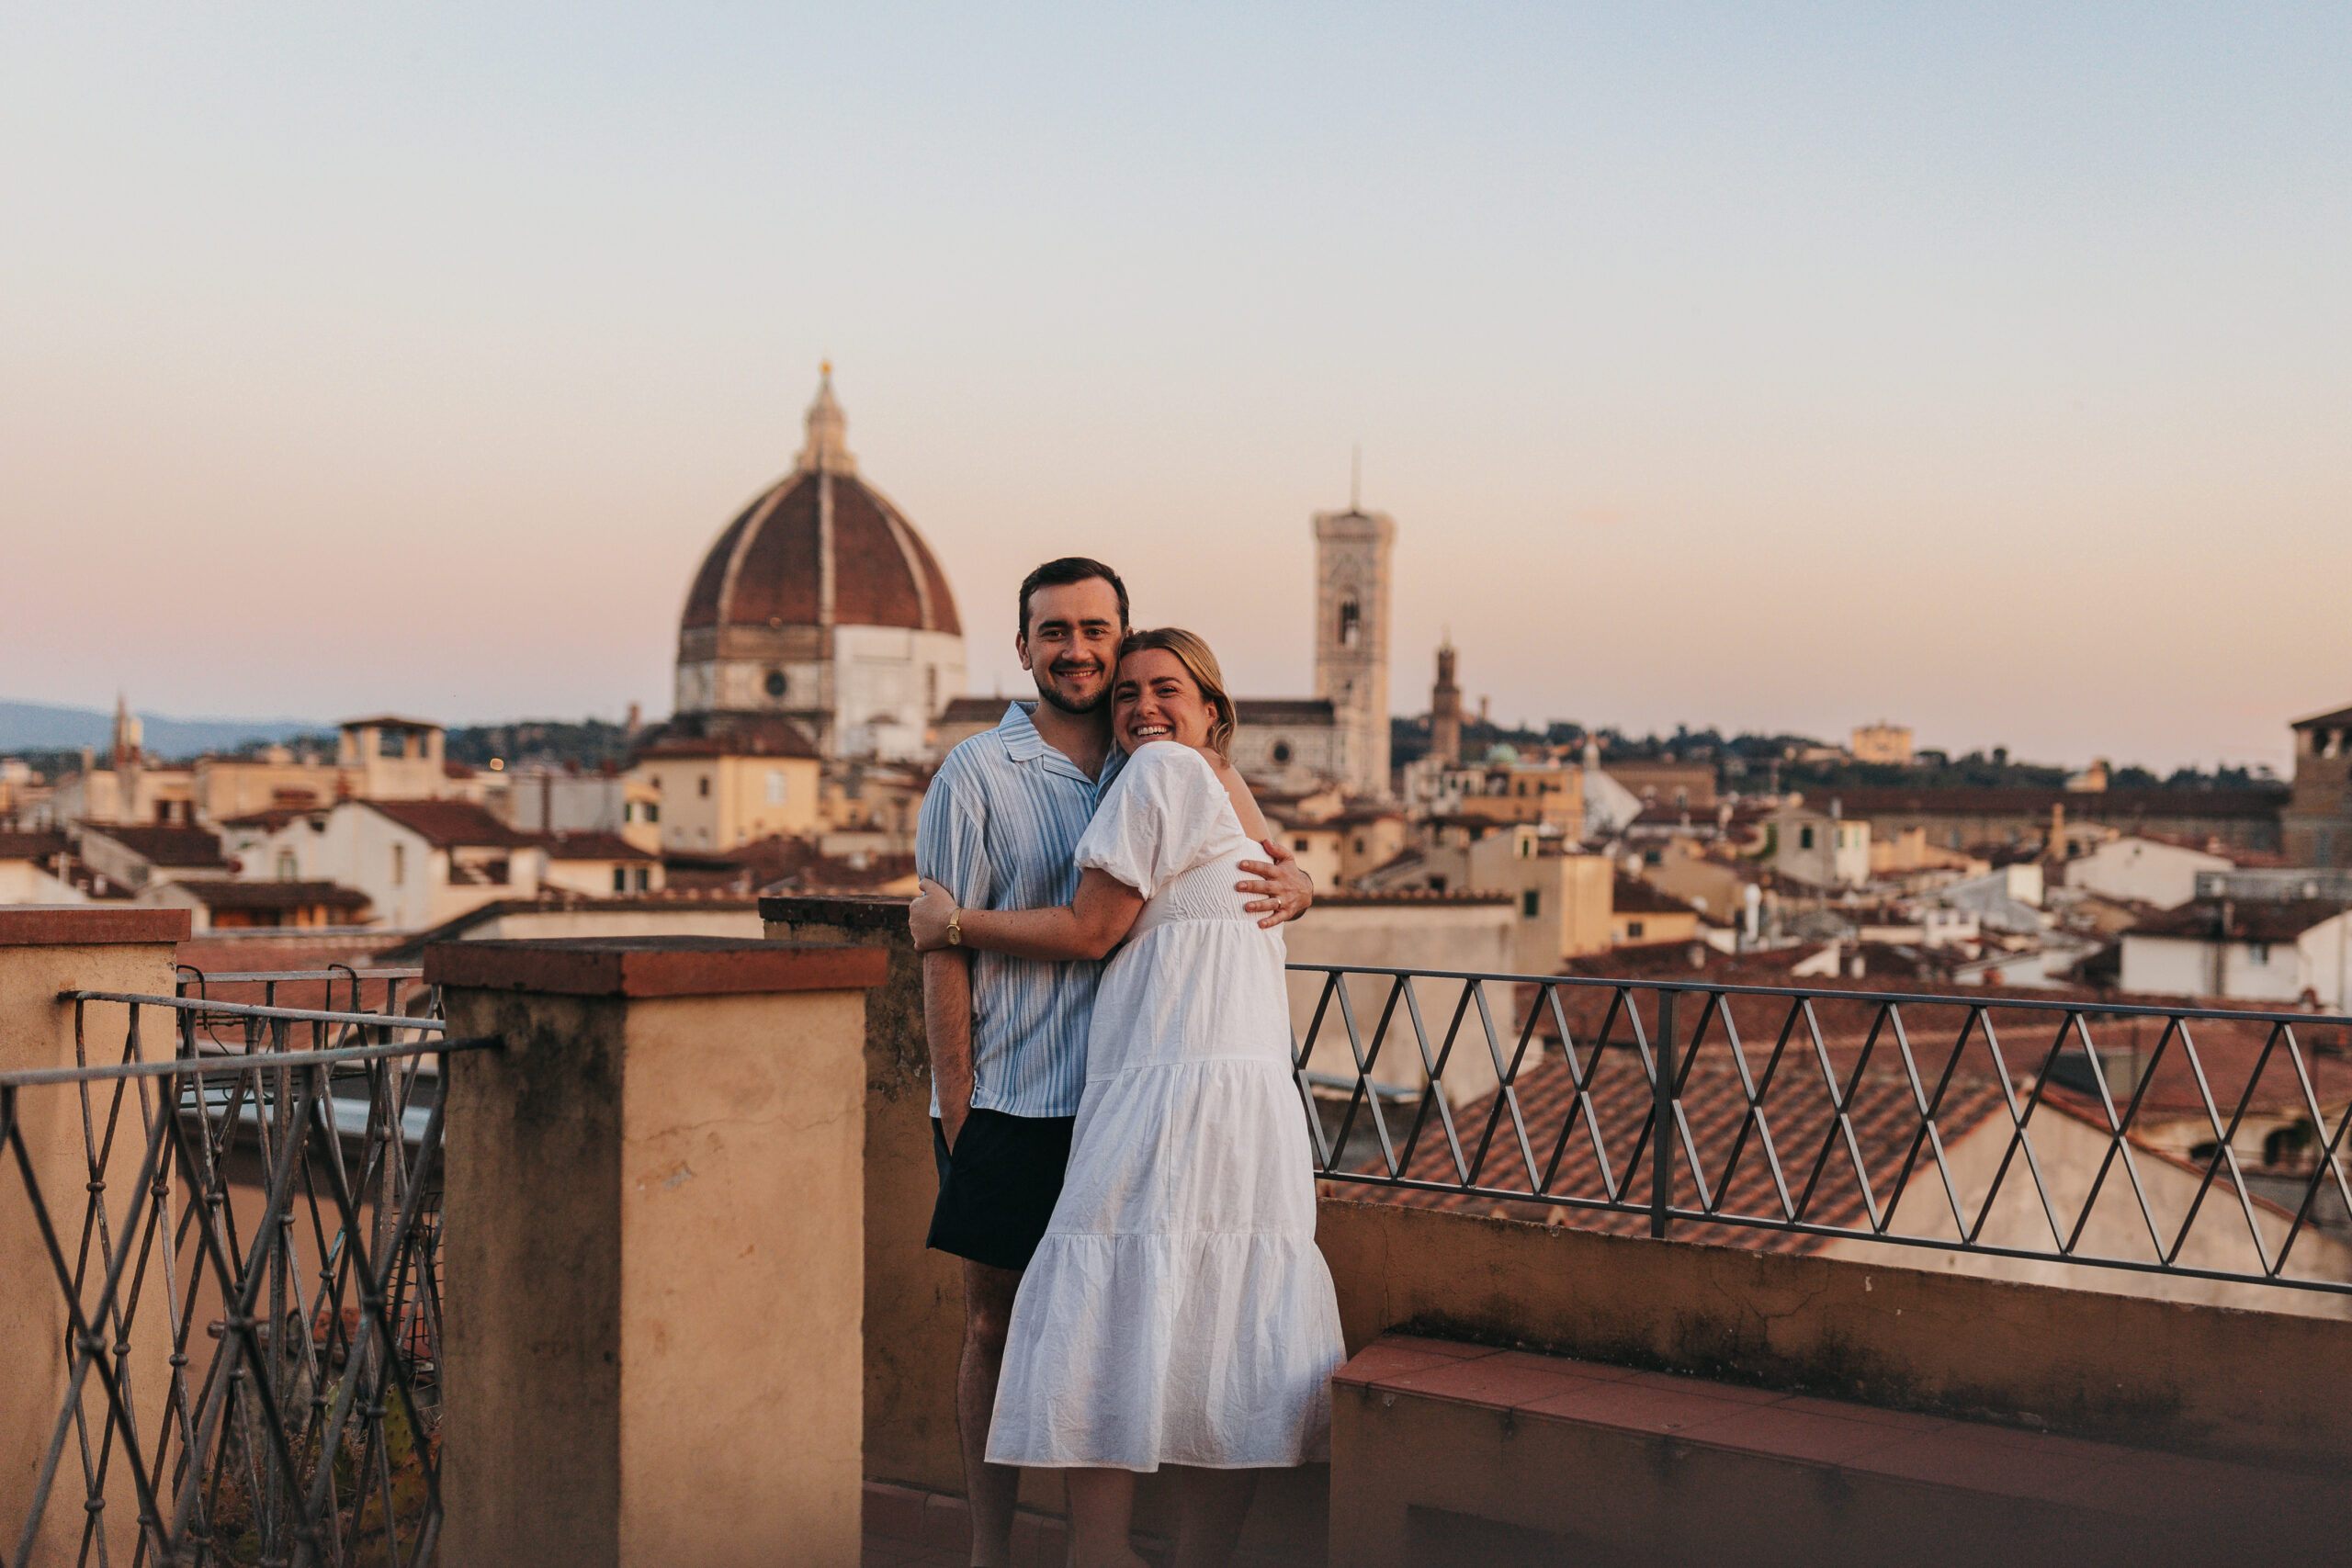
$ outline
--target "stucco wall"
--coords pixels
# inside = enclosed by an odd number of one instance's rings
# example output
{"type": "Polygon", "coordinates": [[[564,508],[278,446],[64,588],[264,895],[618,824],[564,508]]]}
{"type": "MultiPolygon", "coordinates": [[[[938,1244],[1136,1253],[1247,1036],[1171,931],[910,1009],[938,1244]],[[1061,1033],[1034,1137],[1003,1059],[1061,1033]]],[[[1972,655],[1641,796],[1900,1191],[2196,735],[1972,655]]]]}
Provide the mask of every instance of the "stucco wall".
{"type": "Polygon", "coordinates": [[[1325,1200],[1317,1237],[1333,1272],[1351,1351],[1391,1327],[1551,1350],[1613,1363],[1687,1371],[1733,1382],[2241,1461],[2352,1472],[2352,1327],[2342,1321],[2168,1303],[1823,1258],[1638,1238],[1388,1204],[1325,1200]]]}

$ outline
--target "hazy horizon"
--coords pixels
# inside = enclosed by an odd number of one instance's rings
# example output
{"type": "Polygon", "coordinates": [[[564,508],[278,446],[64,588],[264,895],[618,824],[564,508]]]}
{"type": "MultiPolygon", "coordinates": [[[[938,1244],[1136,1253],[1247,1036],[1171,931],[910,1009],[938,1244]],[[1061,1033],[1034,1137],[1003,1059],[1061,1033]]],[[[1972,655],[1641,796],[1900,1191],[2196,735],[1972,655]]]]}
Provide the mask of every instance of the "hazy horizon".
{"type": "Polygon", "coordinates": [[[692,569],[732,512],[789,466],[826,355],[863,470],[926,535],[958,597],[975,694],[1025,689],[1010,650],[1016,581],[1046,555],[1095,553],[1128,575],[1138,622],[1192,625],[1250,695],[1308,690],[1309,513],[1347,502],[1351,446],[1363,445],[1363,501],[1398,520],[1392,708],[1420,712],[1442,631],[1498,721],[1818,734],[1887,717],[1953,754],[1998,745],[2038,761],[2290,765],[2288,721],[2352,701],[2342,589],[2352,563],[2352,15],[2336,6],[2052,12],[2026,7],[1189,10],[614,12],[430,6],[392,13],[22,9],[0,18],[1,471],[7,475],[7,570],[0,574],[0,695],[63,705],[202,714],[418,712],[452,724],[668,710],[676,618],[692,569]]]}

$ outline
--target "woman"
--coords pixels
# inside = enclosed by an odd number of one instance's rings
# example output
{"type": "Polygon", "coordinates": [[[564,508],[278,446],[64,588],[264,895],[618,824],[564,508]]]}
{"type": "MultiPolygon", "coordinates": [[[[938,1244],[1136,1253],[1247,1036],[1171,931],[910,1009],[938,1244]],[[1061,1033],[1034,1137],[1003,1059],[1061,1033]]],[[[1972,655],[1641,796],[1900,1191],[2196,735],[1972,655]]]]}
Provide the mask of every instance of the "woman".
{"type": "Polygon", "coordinates": [[[1328,1450],[1329,1378],[1343,1359],[1334,1287],[1316,1245],[1311,1150],[1292,1070],[1283,933],[1261,928],[1232,893],[1237,861],[1260,856],[1267,825],[1227,755],[1235,715],[1213,654],[1193,634],[1170,628],[1134,633],[1122,645],[1114,692],[1114,738],[1130,756],[1077,847],[1081,883],[1070,905],[1031,910],[958,909],[943,887],[926,882],[911,913],[916,947],[927,951],[950,942],[1036,959],[1098,958],[1126,942],[1102,973],[1089,1034],[1087,1076],[1064,1189],[1016,1299],[988,1450],[990,1462],[1066,1469],[1076,1559],[1082,1568],[1141,1563],[1128,1544],[1135,1473],[1180,1466],[1180,1528],[1174,1563],[1192,1568],[1229,1561],[1260,1471],[1320,1458],[1328,1450]]]}

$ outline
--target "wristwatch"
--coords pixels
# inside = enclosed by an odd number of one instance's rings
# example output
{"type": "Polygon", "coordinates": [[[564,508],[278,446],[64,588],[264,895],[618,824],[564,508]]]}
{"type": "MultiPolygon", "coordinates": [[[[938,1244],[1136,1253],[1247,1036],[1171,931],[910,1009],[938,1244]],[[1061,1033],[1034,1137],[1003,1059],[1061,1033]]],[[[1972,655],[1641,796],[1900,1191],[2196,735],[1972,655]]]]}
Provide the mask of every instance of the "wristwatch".
{"type": "Polygon", "coordinates": [[[963,911],[959,907],[951,916],[946,930],[946,940],[949,946],[960,946],[962,942],[960,921],[963,911]]]}

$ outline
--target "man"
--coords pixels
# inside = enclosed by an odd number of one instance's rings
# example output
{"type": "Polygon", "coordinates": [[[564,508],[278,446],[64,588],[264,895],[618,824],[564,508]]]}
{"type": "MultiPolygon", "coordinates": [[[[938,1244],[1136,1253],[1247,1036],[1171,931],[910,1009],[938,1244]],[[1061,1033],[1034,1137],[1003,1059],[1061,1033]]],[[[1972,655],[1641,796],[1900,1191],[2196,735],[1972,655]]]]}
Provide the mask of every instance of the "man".
{"type": "MultiPolygon", "coordinates": [[[[1018,1470],[985,1462],[988,1436],[1014,1293],[1059,1194],[1083,1083],[1087,1032],[1099,964],[1023,960],[950,948],[924,955],[925,1013],[933,1078],[934,1151],[941,1184],[928,1245],[961,1258],[967,1321],[957,1381],[957,1410],[972,1526],[972,1564],[990,1568],[1009,1562],[1018,1470]]],[[[949,753],[928,792],[918,825],[917,868],[968,908],[1036,908],[1068,901],[1077,890],[1076,844],[1124,759],[1111,745],[1111,693],[1117,649],[1127,630],[1128,594],[1114,571],[1098,561],[1074,556],[1042,564],[1022,582],[1016,651],[1038,689],[1034,715],[1014,703],[995,729],[969,739],[949,753]]],[[[1278,844],[1267,863],[1242,863],[1256,878],[1235,886],[1269,927],[1305,912],[1312,883],[1278,844]]]]}

